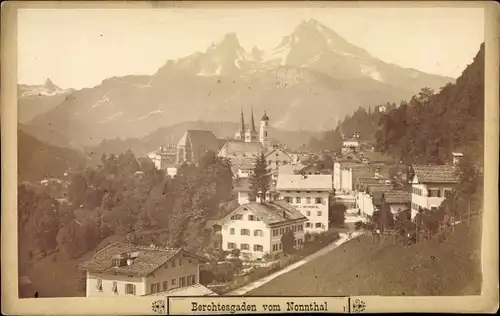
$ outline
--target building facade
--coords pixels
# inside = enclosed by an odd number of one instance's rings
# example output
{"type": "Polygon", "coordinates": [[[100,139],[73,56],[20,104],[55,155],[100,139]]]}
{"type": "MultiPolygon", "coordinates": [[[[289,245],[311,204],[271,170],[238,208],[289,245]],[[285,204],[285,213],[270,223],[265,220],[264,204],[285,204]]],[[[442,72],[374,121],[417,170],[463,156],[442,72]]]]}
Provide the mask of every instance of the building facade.
{"type": "Polygon", "coordinates": [[[329,204],[330,196],[333,192],[332,175],[299,175],[279,174],[276,188],[281,198],[295,207],[308,219],[305,225],[306,232],[317,233],[329,230],[329,204]]]}
{"type": "Polygon", "coordinates": [[[281,238],[286,232],[291,231],[294,235],[294,247],[300,247],[304,241],[304,224],[307,220],[300,212],[284,201],[264,201],[258,198],[257,202],[252,202],[243,204],[219,221],[221,226],[222,240],[222,249],[225,251],[232,251],[239,248],[241,254],[251,259],[261,259],[267,254],[271,255],[279,253],[283,251],[283,246],[281,238]]]}
{"type": "Polygon", "coordinates": [[[278,170],[280,166],[292,164],[293,160],[293,158],[283,149],[278,147],[273,149],[266,154],[266,161],[267,159],[268,168],[272,170],[278,170]]]}
{"type": "Polygon", "coordinates": [[[192,253],[178,249],[163,249],[151,247],[145,247],[120,243],[114,243],[100,250],[89,260],[78,267],[86,271],[86,297],[132,296],[143,296],[167,291],[178,288],[188,287],[199,283],[199,266],[205,259],[192,253]]]}
{"type": "Polygon", "coordinates": [[[412,187],[411,198],[411,217],[413,220],[421,209],[437,209],[445,198],[448,193],[452,191],[454,187],[458,182],[458,175],[456,171],[456,167],[452,165],[412,165],[412,172],[413,176],[411,182],[412,187]]]}
{"type": "Polygon", "coordinates": [[[211,131],[199,130],[188,130],[183,136],[177,145],[176,163],[180,164],[185,162],[188,163],[195,163],[199,162],[202,157],[209,151],[216,153],[219,151],[219,141],[216,137],[211,131]]]}

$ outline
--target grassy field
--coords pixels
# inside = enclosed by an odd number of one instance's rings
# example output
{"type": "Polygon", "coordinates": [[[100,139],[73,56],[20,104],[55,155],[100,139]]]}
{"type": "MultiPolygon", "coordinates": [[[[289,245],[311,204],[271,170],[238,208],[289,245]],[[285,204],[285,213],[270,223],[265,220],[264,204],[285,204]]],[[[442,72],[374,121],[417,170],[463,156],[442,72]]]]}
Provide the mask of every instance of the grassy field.
{"type": "Polygon", "coordinates": [[[480,247],[481,229],[479,220],[474,220],[470,227],[465,224],[459,224],[444,242],[428,241],[407,247],[396,245],[381,245],[369,236],[362,236],[339,247],[324,256],[281,276],[246,294],[248,296],[283,295],[297,296],[310,295],[384,295],[389,296],[480,295],[482,279],[480,261],[480,247]]]}

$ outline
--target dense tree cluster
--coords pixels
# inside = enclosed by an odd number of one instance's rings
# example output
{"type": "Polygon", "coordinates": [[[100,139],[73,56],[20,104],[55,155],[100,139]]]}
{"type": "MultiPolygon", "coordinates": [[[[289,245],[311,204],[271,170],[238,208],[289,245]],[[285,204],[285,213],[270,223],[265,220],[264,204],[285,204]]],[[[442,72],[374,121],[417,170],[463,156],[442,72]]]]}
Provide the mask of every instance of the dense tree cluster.
{"type": "Polygon", "coordinates": [[[73,174],[69,185],[66,204],[58,202],[42,190],[36,190],[25,185],[19,186],[19,220],[21,240],[20,247],[30,249],[30,257],[39,252],[46,253],[57,249],[69,257],[75,258],[94,248],[106,238],[112,235],[123,236],[132,234],[136,237],[150,236],[158,232],[165,233],[161,242],[170,246],[185,246],[199,249],[204,240],[199,241],[199,236],[203,236],[203,231],[206,220],[220,216],[231,204],[227,201],[231,198],[232,186],[232,175],[229,162],[209,152],[198,165],[181,165],[176,176],[173,180],[162,171],[156,169],[152,162],[147,159],[137,159],[131,151],[118,155],[102,156],[100,165],[95,168],[89,168],[73,174]],[[61,217],[62,211],[67,215],[61,217]]]}
{"type": "Polygon", "coordinates": [[[450,161],[450,155],[453,150],[460,151],[467,155],[476,157],[476,163],[482,163],[483,151],[484,105],[484,45],[480,50],[472,64],[468,66],[454,84],[449,84],[445,86],[437,93],[427,88],[422,89],[420,93],[408,102],[402,102],[398,108],[387,113],[380,118],[380,128],[376,134],[378,150],[391,154],[408,163],[433,163],[442,164],[450,161]]]}

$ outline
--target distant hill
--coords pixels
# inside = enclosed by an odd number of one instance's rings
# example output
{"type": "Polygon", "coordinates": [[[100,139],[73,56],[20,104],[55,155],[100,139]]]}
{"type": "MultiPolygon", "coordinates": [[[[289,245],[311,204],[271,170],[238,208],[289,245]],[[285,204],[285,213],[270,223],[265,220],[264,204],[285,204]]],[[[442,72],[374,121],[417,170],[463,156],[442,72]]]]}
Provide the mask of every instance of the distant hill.
{"type": "Polygon", "coordinates": [[[22,130],[18,130],[18,181],[38,181],[46,178],[63,177],[64,173],[73,170],[79,169],[86,165],[89,159],[83,152],[78,151],[67,148],[58,147],[46,144],[29,135],[22,130]]]}
{"type": "Polygon", "coordinates": [[[129,76],[109,78],[95,87],[49,96],[42,96],[38,105],[37,94],[30,94],[35,98],[28,108],[21,97],[19,105],[23,119],[29,119],[28,114],[33,113],[29,124],[45,127],[51,124],[51,128],[83,146],[97,146],[103,139],[125,138],[142,138],[160,128],[188,121],[205,121],[210,122],[237,121],[241,105],[247,110],[253,105],[257,116],[262,115],[265,109],[271,118],[271,126],[281,130],[303,130],[320,131],[333,128],[337,121],[350,114],[360,105],[367,106],[409,98],[425,85],[436,89],[455,79],[426,73],[413,69],[408,69],[384,62],[361,48],[350,43],[331,29],[315,20],[308,20],[301,23],[273,49],[265,51],[255,47],[248,51],[241,46],[235,33],[228,33],[219,41],[204,50],[176,60],[169,60],[151,76],[129,76]],[[31,112],[33,107],[39,112],[31,112]]]}

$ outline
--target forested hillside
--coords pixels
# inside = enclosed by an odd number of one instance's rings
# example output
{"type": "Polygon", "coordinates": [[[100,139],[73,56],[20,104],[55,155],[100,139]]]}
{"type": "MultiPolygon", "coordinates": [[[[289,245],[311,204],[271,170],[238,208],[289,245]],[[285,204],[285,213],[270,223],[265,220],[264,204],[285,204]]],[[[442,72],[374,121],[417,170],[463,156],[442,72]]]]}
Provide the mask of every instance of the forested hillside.
{"type": "Polygon", "coordinates": [[[395,157],[406,163],[433,163],[442,164],[450,161],[450,157],[452,150],[462,152],[466,155],[474,157],[475,163],[482,165],[484,146],[484,43],[473,61],[464,71],[454,84],[448,84],[440,89],[437,93],[428,88],[423,88],[420,93],[408,101],[402,101],[398,107],[391,103],[384,104],[389,110],[383,113],[373,110],[367,110],[362,106],[352,115],[347,117],[339,124],[340,128],[324,133],[319,139],[313,138],[309,144],[310,148],[325,150],[337,150],[339,146],[339,131],[347,138],[357,131],[363,140],[376,142],[376,150],[395,157]]]}
{"type": "Polygon", "coordinates": [[[483,131],[484,127],[484,43],[473,61],[464,71],[454,84],[449,84],[442,88],[439,93],[435,93],[430,89],[425,88],[408,102],[404,102],[396,109],[382,116],[380,122],[380,127],[376,135],[377,141],[376,149],[389,153],[406,162],[423,163],[434,163],[441,164],[450,161],[450,155],[452,151],[459,151],[469,156],[473,156],[477,164],[482,164],[484,145],[483,131]]]}
{"type": "Polygon", "coordinates": [[[206,249],[210,240],[203,238],[204,226],[207,220],[220,216],[220,212],[225,212],[224,202],[231,198],[232,186],[232,175],[228,161],[215,157],[215,153],[209,153],[198,166],[181,166],[175,179],[171,179],[158,169],[147,159],[136,159],[132,151],[119,155],[103,156],[100,166],[93,168],[89,168],[73,174],[68,188],[60,193],[66,198],[57,200],[44,186],[23,184],[19,185],[19,231],[23,233],[20,239],[20,262],[22,266],[58,250],[60,260],[77,258],[96,247],[107,237],[128,238],[129,242],[143,243],[148,244],[153,241],[157,244],[179,247],[184,246],[195,251],[206,249]]]}
{"type": "Polygon", "coordinates": [[[18,130],[18,173],[19,181],[38,181],[47,178],[58,177],[62,177],[64,173],[70,170],[78,170],[84,168],[89,158],[82,152],[67,148],[53,146],[42,142],[21,130],[18,130]]]}

